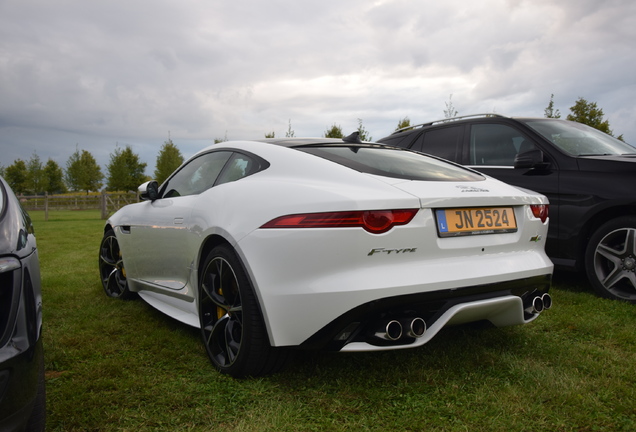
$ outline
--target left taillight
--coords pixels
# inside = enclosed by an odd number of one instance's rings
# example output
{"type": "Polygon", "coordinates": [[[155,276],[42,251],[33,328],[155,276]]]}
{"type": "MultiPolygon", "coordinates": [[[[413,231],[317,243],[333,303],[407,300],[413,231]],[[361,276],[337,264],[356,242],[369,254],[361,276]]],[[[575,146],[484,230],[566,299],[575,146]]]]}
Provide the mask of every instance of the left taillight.
{"type": "Polygon", "coordinates": [[[400,209],[398,210],[384,210],[352,211],[332,212],[297,214],[282,216],[272,220],[260,227],[263,228],[330,228],[353,227],[360,227],[373,234],[380,234],[388,231],[395,226],[408,224],[413,218],[419,209],[400,209]]]}
{"type": "Polygon", "coordinates": [[[536,205],[530,205],[531,210],[534,217],[539,219],[544,223],[545,223],[549,216],[549,205],[545,204],[540,204],[536,205]]]}

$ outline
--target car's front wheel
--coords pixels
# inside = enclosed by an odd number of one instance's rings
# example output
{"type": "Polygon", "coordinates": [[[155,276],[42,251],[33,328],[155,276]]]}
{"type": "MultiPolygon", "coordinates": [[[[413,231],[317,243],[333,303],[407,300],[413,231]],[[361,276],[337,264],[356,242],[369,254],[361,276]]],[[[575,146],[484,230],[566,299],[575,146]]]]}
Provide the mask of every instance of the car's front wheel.
{"type": "Polygon", "coordinates": [[[105,234],[101,242],[99,256],[99,269],[103,288],[105,292],[109,297],[125,299],[133,298],[136,294],[129,290],[122,254],[118,241],[113,230],[109,229],[105,234]]]}
{"type": "Polygon", "coordinates": [[[288,355],[285,349],[271,347],[263,320],[252,286],[240,261],[233,250],[229,246],[221,245],[211,251],[204,262],[199,285],[199,313],[202,336],[209,358],[217,370],[237,378],[263,375],[275,372],[283,366],[288,355]]]}
{"type": "Polygon", "coordinates": [[[587,247],[585,261],[587,275],[595,291],[601,296],[608,298],[622,300],[636,303],[636,216],[626,216],[611,220],[600,227],[591,237],[587,247]]]}

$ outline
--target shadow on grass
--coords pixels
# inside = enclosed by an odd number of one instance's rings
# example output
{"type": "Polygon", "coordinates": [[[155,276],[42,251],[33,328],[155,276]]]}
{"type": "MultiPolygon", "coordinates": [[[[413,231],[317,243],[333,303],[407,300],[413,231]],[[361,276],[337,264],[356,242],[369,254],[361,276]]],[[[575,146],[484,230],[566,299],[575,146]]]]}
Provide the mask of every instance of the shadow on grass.
{"type": "Polygon", "coordinates": [[[584,273],[562,270],[555,270],[553,274],[552,283],[552,287],[557,289],[574,293],[593,293],[593,290],[584,273]]]}
{"type": "Polygon", "coordinates": [[[433,377],[448,376],[450,370],[460,374],[467,374],[479,370],[486,370],[497,367],[501,353],[516,353],[526,352],[532,337],[522,331],[524,326],[501,328],[477,323],[444,328],[433,339],[423,346],[411,348],[385,351],[347,353],[319,351],[297,351],[294,358],[284,371],[274,378],[279,384],[294,386],[302,379],[313,377],[322,382],[330,376],[339,385],[366,382],[370,385],[380,384],[391,385],[402,380],[437,380],[433,377]]]}

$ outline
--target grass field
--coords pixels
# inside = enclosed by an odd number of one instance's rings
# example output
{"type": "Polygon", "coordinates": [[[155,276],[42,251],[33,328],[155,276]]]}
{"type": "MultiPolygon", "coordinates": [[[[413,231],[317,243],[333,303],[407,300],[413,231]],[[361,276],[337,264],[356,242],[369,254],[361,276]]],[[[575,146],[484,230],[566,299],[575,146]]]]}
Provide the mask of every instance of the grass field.
{"type": "Polygon", "coordinates": [[[32,212],[39,247],[43,278],[47,391],[47,431],[411,431],[428,430],[463,431],[567,431],[636,430],[636,306],[595,297],[584,280],[570,273],[556,273],[552,292],[555,306],[529,325],[498,329],[461,326],[444,330],[428,344],[417,349],[375,353],[350,353],[300,352],[285,371],[272,377],[239,381],[217,373],[208,362],[197,331],[160,314],[140,300],[124,302],[107,298],[103,293],[97,272],[98,250],[103,224],[98,212],[52,212],[46,223],[42,212],[32,212]]]}

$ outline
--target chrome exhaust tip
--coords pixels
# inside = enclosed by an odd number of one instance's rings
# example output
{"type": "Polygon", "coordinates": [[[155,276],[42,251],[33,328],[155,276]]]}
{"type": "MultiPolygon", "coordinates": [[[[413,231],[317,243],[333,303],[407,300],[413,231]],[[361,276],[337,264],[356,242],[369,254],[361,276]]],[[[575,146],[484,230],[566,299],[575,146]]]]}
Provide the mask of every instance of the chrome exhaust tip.
{"type": "Polygon", "coordinates": [[[545,307],[542,298],[543,297],[537,296],[535,297],[534,297],[530,306],[525,309],[525,311],[532,314],[536,314],[541,313],[544,309],[545,307]]]}
{"type": "Polygon", "coordinates": [[[395,320],[391,320],[381,325],[379,331],[376,332],[374,336],[392,341],[399,340],[402,336],[402,325],[399,321],[395,320]]]}
{"type": "Polygon", "coordinates": [[[425,321],[420,316],[415,318],[410,318],[402,320],[402,325],[406,330],[406,336],[413,338],[419,338],[423,336],[426,332],[427,328],[425,321]]]}
{"type": "Polygon", "coordinates": [[[551,296],[547,293],[546,293],[541,296],[541,297],[543,304],[544,310],[550,309],[552,306],[552,300],[551,296]]]}

